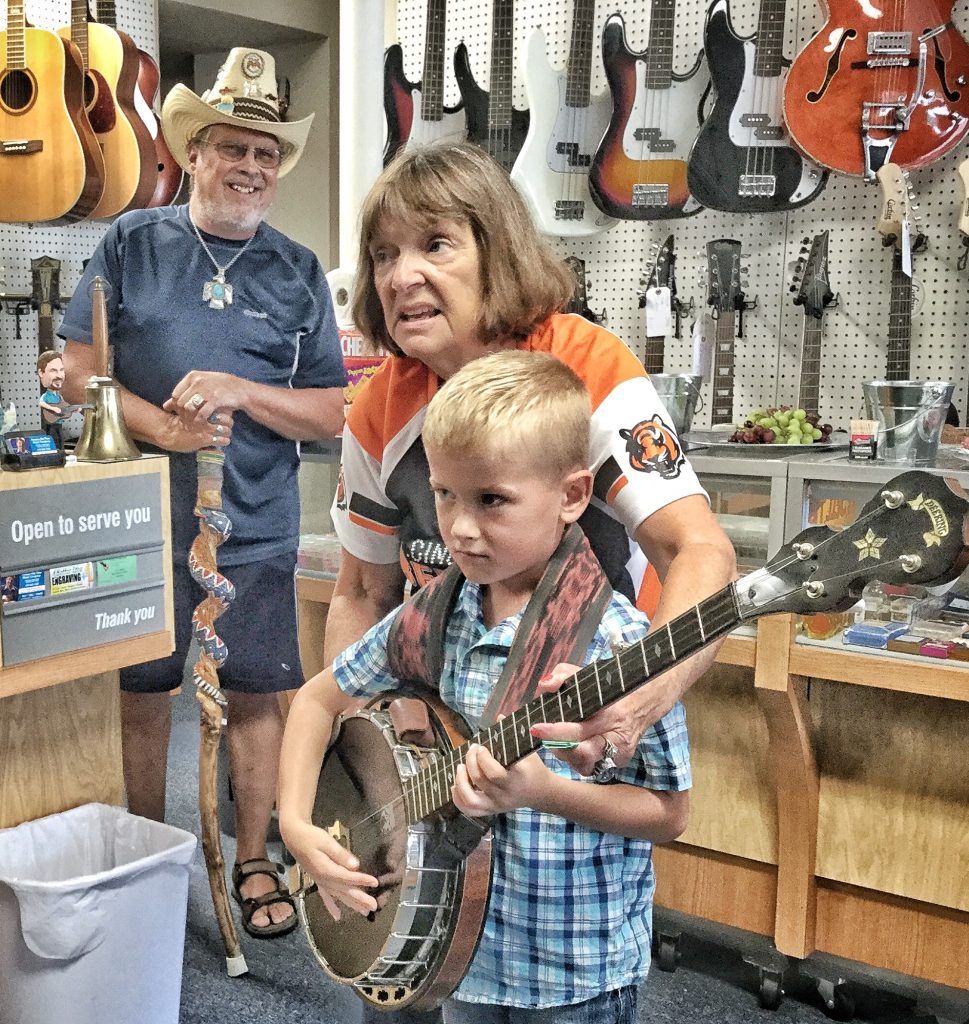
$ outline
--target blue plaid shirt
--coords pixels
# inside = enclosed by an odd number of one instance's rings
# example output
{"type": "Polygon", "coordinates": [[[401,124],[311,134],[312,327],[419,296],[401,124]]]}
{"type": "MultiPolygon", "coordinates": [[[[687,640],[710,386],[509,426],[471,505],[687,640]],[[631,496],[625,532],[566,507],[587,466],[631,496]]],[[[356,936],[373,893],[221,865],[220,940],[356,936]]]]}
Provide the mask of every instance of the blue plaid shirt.
{"type": "MultiPolygon", "coordinates": [[[[453,995],[468,1002],[539,1009],[581,1002],[609,990],[644,981],[649,969],[654,882],[650,842],[606,834],[555,816],[524,809],[496,817],[493,833],[493,873],[490,902],[481,940],[467,973],[453,995]]],[[[475,728],[504,665],[521,618],[520,613],[485,629],[479,585],[465,582],[446,631],[441,697],[475,728]]],[[[619,781],[655,790],[684,790],[692,785],[684,708],[679,704],[644,734],[630,763],[618,773],[619,781]]],[[[336,659],[333,668],[338,685],[350,698],[369,698],[397,687],[389,672],[386,643],[393,612],[336,659]]],[[[615,593],[587,653],[585,664],[611,656],[612,644],[637,642],[646,633],[649,621],[622,596],[615,593]]],[[[583,779],[550,752],[541,748],[540,755],[550,770],[571,779],[583,779]]]]}

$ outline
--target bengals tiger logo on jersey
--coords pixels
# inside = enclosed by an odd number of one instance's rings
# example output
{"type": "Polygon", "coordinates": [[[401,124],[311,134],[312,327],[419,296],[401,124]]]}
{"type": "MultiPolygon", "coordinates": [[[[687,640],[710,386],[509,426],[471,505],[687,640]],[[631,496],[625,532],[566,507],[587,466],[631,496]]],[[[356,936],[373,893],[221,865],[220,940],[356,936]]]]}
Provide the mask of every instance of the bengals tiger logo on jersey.
{"type": "Polygon", "coordinates": [[[619,431],[620,435],[626,442],[626,450],[629,455],[632,468],[642,472],[657,472],[665,479],[672,479],[677,477],[684,462],[684,455],[675,434],[660,416],[656,415],[648,419],[640,422],[631,430],[624,428],[619,431]]]}

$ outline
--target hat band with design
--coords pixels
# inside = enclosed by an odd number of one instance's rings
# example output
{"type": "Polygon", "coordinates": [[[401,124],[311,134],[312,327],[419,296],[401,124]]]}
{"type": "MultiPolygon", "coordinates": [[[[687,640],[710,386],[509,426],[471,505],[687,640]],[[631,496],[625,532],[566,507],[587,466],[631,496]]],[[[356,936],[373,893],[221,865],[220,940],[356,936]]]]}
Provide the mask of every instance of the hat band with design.
{"type": "Polygon", "coordinates": [[[270,121],[282,123],[278,109],[271,103],[249,97],[222,97],[216,102],[209,101],[211,106],[218,110],[243,119],[258,121],[270,121]]]}

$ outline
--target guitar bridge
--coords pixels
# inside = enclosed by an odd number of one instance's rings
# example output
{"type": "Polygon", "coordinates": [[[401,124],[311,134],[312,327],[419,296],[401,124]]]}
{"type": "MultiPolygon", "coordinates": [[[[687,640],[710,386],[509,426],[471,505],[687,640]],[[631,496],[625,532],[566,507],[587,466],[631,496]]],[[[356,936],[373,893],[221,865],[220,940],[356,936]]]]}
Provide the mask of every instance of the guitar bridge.
{"type": "Polygon", "coordinates": [[[555,209],[554,216],[556,220],[581,220],[584,215],[584,202],[580,200],[557,200],[554,205],[555,209]]]}
{"type": "Polygon", "coordinates": [[[20,140],[0,140],[0,155],[26,155],[32,153],[41,152],[43,149],[43,140],[39,139],[22,139],[20,140]]]}
{"type": "Polygon", "coordinates": [[[632,186],[632,201],[631,205],[635,208],[664,207],[668,205],[669,197],[669,186],[665,184],[653,184],[637,183],[632,186]]]}
{"type": "Polygon", "coordinates": [[[740,176],[738,195],[744,197],[772,197],[776,190],[776,175],[753,175],[745,174],[740,176]]]}

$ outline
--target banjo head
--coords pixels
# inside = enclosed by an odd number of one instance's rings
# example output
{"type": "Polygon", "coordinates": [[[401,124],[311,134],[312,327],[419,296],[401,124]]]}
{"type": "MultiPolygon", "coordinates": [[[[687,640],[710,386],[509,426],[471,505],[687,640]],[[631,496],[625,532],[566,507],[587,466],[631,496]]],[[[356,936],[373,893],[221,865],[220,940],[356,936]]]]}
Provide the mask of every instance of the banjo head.
{"type": "Polygon", "coordinates": [[[338,739],[328,750],[320,775],[312,821],[317,826],[330,829],[338,822],[342,839],[360,860],[362,867],[382,882],[375,894],[380,908],[367,917],[345,908],[340,921],[334,923],[317,891],[297,896],[298,912],[313,954],[326,973],[336,981],[352,985],[362,1000],[382,1008],[432,1009],[451,992],[465,972],[483,923],[490,875],[490,835],[465,859],[454,855],[454,846],[444,840],[450,829],[444,816],[435,814],[415,823],[409,822],[403,797],[405,782],[453,744],[448,730],[429,707],[439,746],[428,748],[399,740],[386,704],[367,707],[344,720],[338,739]]]}
{"type": "Polygon", "coordinates": [[[329,829],[337,819],[350,832],[349,845],[365,870],[384,882],[375,894],[381,909],[367,917],[345,908],[340,923],[333,920],[316,892],[303,899],[304,922],[313,948],[325,969],[339,981],[352,982],[366,975],[377,960],[392,931],[399,904],[406,849],[407,830],[403,815],[402,791],[392,749],[379,726],[368,717],[351,717],[343,724],[339,742],[330,749],[321,771],[312,823],[329,829]],[[399,812],[397,821],[392,820],[395,808],[399,812]]]}

